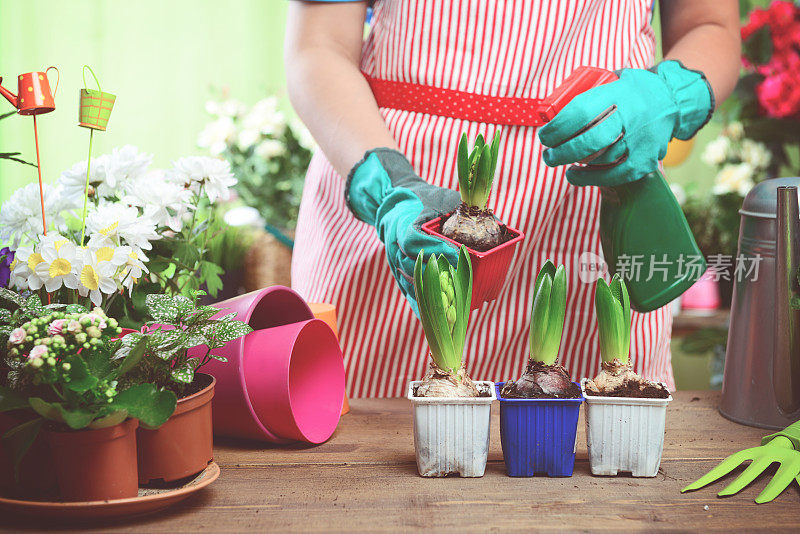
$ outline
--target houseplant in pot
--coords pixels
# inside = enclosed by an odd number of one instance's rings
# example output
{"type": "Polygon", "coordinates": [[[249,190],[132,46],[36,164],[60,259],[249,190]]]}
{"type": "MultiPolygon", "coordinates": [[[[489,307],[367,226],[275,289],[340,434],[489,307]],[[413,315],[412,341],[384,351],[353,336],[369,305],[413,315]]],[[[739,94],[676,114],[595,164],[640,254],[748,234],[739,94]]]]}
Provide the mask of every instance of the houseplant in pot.
{"type": "Polygon", "coordinates": [[[483,136],[479,134],[472,149],[469,149],[466,133],[462,135],[458,148],[457,163],[459,186],[462,202],[455,212],[446,216],[437,218],[423,224],[422,229],[428,233],[439,237],[457,246],[463,245],[467,247],[473,267],[473,286],[472,307],[476,309],[481,303],[493,300],[498,296],[516,245],[524,237],[522,233],[499,222],[488,206],[499,153],[499,132],[496,132],[491,144],[486,144],[483,136]]]}
{"type": "Polygon", "coordinates": [[[171,482],[200,473],[213,459],[213,436],[211,402],[214,395],[215,378],[210,375],[196,372],[212,359],[224,360],[224,357],[210,352],[253,331],[246,323],[235,320],[235,313],[220,315],[220,308],[196,304],[199,291],[193,299],[180,295],[148,295],[146,302],[148,312],[153,320],[145,324],[141,332],[132,332],[122,338],[123,350],[133,351],[140,347],[143,355],[129,376],[129,380],[156,384],[160,388],[174,393],[178,399],[176,408],[169,420],[156,429],[143,422],[137,431],[139,483],[171,482]],[[190,356],[189,350],[198,346],[203,348],[199,356],[190,356]]]}
{"type": "Polygon", "coordinates": [[[511,476],[532,476],[537,473],[545,473],[550,476],[572,476],[574,464],[576,432],[580,406],[583,400],[579,385],[572,381],[565,368],[557,363],[566,310],[566,273],[563,265],[557,268],[549,259],[538,273],[535,284],[530,327],[530,356],[524,373],[518,380],[496,385],[500,408],[501,439],[507,472],[511,476]]]}
{"type": "Polygon", "coordinates": [[[582,387],[586,402],[586,430],[591,472],[596,475],[616,475],[619,471],[630,472],[636,477],[655,477],[658,471],[663,445],[667,404],[672,398],[664,384],[650,382],[633,371],[629,359],[631,318],[629,298],[624,281],[615,275],[609,285],[602,277],[596,282],[595,303],[599,332],[602,369],[596,378],[582,380],[582,387]]]}
{"type": "Polygon", "coordinates": [[[431,256],[426,264],[421,250],[415,264],[414,283],[422,325],[430,348],[431,361],[428,372],[422,381],[411,381],[408,393],[413,409],[415,447],[418,470],[421,476],[438,477],[456,474],[466,477],[479,477],[484,473],[488,452],[491,403],[496,398],[493,382],[473,382],[467,373],[463,361],[463,354],[471,301],[472,271],[469,257],[464,247],[460,248],[457,267],[451,266],[444,256],[431,256]]]}
{"type": "Polygon", "coordinates": [[[107,317],[99,307],[91,311],[56,311],[31,320],[10,332],[7,344],[6,366],[9,370],[0,389],[2,410],[26,410],[31,417],[3,435],[4,445],[11,450],[14,461],[18,464],[42,430],[48,442],[62,500],[69,501],[92,501],[135,497],[138,492],[135,430],[140,422],[155,428],[166,421],[175,409],[176,397],[172,392],[161,390],[151,383],[131,382],[124,387],[120,382],[143,356],[144,343],[139,344],[123,354],[118,353],[122,342],[116,340],[121,330],[116,321],[107,317]]]}

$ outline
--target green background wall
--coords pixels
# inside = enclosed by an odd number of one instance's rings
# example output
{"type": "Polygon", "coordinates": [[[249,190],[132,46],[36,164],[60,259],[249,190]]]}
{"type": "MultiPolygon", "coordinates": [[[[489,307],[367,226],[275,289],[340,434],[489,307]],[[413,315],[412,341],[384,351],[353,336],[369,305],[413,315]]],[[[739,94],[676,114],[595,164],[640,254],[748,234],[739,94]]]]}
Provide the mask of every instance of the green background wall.
{"type": "MultiPolygon", "coordinates": [[[[118,95],[107,132],[95,135],[95,155],[127,142],[155,155],[154,164],[167,166],[172,159],[202,151],[195,147],[196,135],[208,119],[203,104],[220,89],[227,88],[234,97],[250,104],[267,94],[284,93],[282,47],[286,0],[232,0],[223,2],[208,0],[3,0],[0,4],[0,71],[4,86],[16,93],[16,74],[58,66],[61,76],[56,99],[56,111],[38,118],[44,180],[52,183],[63,170],[87,155],[89,131],[77,126],[78,91],[82,86],[81,65],[90,64],[98,76],[104,90],[118,95]]],[[[27,160],[36,161],[31,117],[14,116],[0,122],[0,151],[21,151],[27,160]]],[[[36,179],[36,169],[0,160],[0,202],[6,200],[14,189],[36,179]]],[[[0,111],[13,110],[5,100],[0,98],[0,111]]]]}

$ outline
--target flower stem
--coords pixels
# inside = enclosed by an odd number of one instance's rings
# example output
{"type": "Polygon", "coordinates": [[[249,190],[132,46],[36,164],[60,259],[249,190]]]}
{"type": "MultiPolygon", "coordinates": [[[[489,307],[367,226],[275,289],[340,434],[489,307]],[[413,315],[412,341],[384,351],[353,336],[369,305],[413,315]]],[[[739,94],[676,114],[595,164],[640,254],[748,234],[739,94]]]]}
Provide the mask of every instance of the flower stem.
{"type": "Polygon", "coordinates": [[[82,225],[80,245],[84,244],[85,233],[88,202],[88,191],[90,175],[91,155],[92,155],[93,137],[94,129],[90,127],[89,151],[88,153],[86,178],[84,194],[84,202],[82,214],[82,225]]]}

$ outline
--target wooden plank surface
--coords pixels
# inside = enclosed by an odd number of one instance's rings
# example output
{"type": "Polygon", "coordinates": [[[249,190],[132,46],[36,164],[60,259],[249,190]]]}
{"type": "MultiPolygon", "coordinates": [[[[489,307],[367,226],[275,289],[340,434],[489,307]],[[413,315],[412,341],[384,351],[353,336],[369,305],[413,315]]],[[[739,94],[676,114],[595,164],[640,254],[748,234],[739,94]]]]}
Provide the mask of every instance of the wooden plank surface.
{"type": "Polygon", "coordinates": [[[417,475],[414,457],[410,406],[405,399],[368,399],[351,401],[352,412],[345,416],[331,441],[318,447],[265,447],[261,444],[218,441],[215,458],[222,468],[221,478],[190,501],[156,515],[95,525],[47,525],[17,518],[1,518],[0,525],[11,530],[34,530],[45,526],[86,530],[152,532],[303,530],[386,530],[409,529],[462,530],[514,529],[615,530],[725,530],[729,532],[759,529],[800,528],[800,491],[796,484],[772,503],[758,506],[752,501],[768,480],[766,474],[737,496],[717,499],[716,494],[725,484],[717,483],[710,489],[683,495],[678,490],[705,472],[731,452],[757,444],[765,431],[734,424],[717,414],[718,392],[678,392],[669,408],[662,470],[655,479],[590,476],[581,415],[575,471],[573,478],[509,478],[505,474],[500,445],[497,406],[493,407],[492,440],[486,475],[479,479],[423,479],[417,475]]]}

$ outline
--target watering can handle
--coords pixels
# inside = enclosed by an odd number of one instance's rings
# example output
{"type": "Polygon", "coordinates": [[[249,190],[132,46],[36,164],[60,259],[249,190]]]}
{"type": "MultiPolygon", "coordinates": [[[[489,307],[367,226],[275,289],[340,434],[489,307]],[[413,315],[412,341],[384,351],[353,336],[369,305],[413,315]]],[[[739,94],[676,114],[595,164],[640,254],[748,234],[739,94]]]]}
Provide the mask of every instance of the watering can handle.
{"type": "Polygon", "coordinates": [[[92,69],[89,65],[84,65],[82,71],[83,80],[84,84],[84,89],[88,89],[85,76],[86,70],[88,69],[95,81],[97,85],[98,89],[98,91],[102,92],[101,86],[99,81],[96,75],[92,69]]]}
{"type": "Polygon", "coordinates": [[[60,73],[57,67],[53,66],[49,66],[45,71],[45,75],[46,74],[48,73],[50,69],[54,69],[56,71],[57,75],[56,83],[52,93],[53,98],[55,98],[60,79],[60,73]]]}

